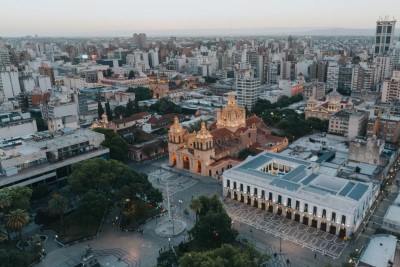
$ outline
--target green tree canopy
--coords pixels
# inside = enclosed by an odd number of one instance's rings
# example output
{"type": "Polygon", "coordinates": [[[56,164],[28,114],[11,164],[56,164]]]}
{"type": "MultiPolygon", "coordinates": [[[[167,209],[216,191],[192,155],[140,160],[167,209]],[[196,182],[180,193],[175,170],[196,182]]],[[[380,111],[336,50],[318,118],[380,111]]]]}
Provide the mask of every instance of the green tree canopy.
{"type": "Polygon", "coordinates": [[[243,149],[243,150],[239,152],[238,158],[242,160],[248,159],[246,158],[249,156],[254,156],[258,154],[253,150],[250,148],[247,148],[243,149]]]}
{"type": "Polygon", "coordinates": [[[101,119],[103,114],[104,114],[104,109],[102,105],[100,100],[98,100],[98,119],[101,119]]]}
{"type": "Polygon", "coordinates": [[[89,190],[83,197],[80,201],[77,211],[78,218],[80,219],[82,223],[86,224],[90,224],[95,223],[104,215],[107,204],[107,198],[101,193],[94,190],[89,190]]]}
{"type": "Polygon", "coordinates": [[[112,121],[113,117],[113,116],[109,102],[107,101],[105,105],[106,109],[106,113],[108,121],[112,121]]]}
{"type": "Polygon", "coordinates": [[[217,195],[210,197],[205,196],[201,196],[197,199],[201,204],[201,208],[199,212],[199,220],[195,224],[195,226],[188,232],[196,239],[197,243],[200,247],[207,248],[213,248],[218,247],[225,243],[232,243],[235,239],[238,234],[236,230],[232,229],[231,218],[227,214],[223,208],[222,204],[219,199],[217,195]]]}
{"type": "Polygon", "coordinates": [[[128,88],[127,92],[131,92],[135,93],[135,100],[139,101],[148,100],[153,98],[153,94],[151,89],[144,87],[138,87],[136,88],[128,88]]]}
{"type": "Polygon", "coordinates": [[[165,98],[162,98],[154,104],[150,106],[150,109],[156,112],[165,115],[163,114],[176,113],[181,114],[182,112],[181,108],[172,102],[165,98]]]}
{"type": "Polygon", "coordinates": [[[162,196],[161,192],[154,188],[148,180],[147,174],[138,173],[132,170],[127,166],[121,162],[113,160],[108,161],[100,158],[92,159],[72,165],[72,172],[68,180],[71,190],[76,193],[82,195],[90,190],[101,192],[107,197],[111,197],[115,194],[120,198],[124,199],[128,198],[133,199],[137,197],[146,199],[155,204],[162,201],[162,196]]]}
{"type": "Polygon", "coordinates": [[[6,215],[5,220],[5,226],[8,233],[13,232],[17,232],[19,236],[19,240],[22,240],[22,229],[28,224],[29,220],[29,214],[24,210],[20,209],[16,209],[16,210],[11,211],[6,215]]]}
{"type": "Polygon", "coordinates": [[[3,191],[10,196],[11,196],[11,204],[9,208],[10,210],[21,209],[27,211],[31,210],[30,209],[30,202],[32,194],[32,189],[28,187],[23,186],[19,186],[11,189],[6,188],[1,191],[3,191]]]}
{"type": "Polygon", "coordinates": [[[48,205],[50,214],[57,215],[59,216],[62,228],[64,232],[65,230],[64,217],[64,213],[68,205],[68,200],[63,196],[57,193],[54,193],[49,201],[48,205]]]}
{"type": "Polygon", "coordinates": [[[93,130],[100,133],[101,133],[105,135],[105,141],[102,142],[102,145],[109,148],[110,150],[110,158],[113,159],[118,160],[122,160],[126,158],[128,154],[128,143],[119,135],[112,130],[108,129],[101,128],[97,128],[93,130]]]}
{"type": "Polygon", "coordinates": [[[135,79],[135,72],[132,70],[131,70],[128,75],[128,79],[135,79]]]}
{"type": "Polygon", "coordinates": [[[126,107],[121,105],[117,106],[116,106],[114,110],[114,114],[117,119],[119,119],[121,116],[124,117],[126,116],[126,107]]]}
{"type": "Polygon", "coordinates": [[[221,247],[203,252],[192,252],[184,254],[179,260],[179,266],[184,267],[228,267],[257,267],[262,266],[269,258],[268,256],[257,251],[253,246],[247,245],[242,248],[236,248],[231,245],[227,244],[223,244],[221,247]]]}

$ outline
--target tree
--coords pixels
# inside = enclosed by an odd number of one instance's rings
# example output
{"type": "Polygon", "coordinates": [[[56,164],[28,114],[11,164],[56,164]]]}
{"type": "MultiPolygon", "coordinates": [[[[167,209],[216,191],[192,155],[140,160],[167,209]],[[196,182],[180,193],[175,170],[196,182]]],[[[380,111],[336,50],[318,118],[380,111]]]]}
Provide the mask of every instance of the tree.
{"type": "Polygon", "coordinates": [[[251,112],[257,115],[258,116],[260,116],[265,110],[273,108],[272,107],[271,101],[263,99],[258,99],[256,103],[252,109],[251,112]]]}
{"type": "Polygon", "coordinates": [[[135,93],[135,100],[139,101],[148,100],[153,98],[153,92],[149,88],[143,87],[139,87],[135,88],[128,88],[127,92],[131,92],[135,93]]]}
{"type": "Polygon", "coordinates": [[[68,205],[68,200],[63,196],[57,193],[54,193],[48,203],[49,209],[50,214],[54,215],[58,215],[60,219],[61,225],[64,233],[65,233],[64,214],[65,211],[68,205]]]}
{"type": "Polygon", "coordinates": [[[153,154],[157,152],[158,147],[158,143],[151,143],[143,145],[142,150],[143,154],[148,157],[152,156],[153,154]]]}
{"type": "Polygon", "coordinates": [[[202,208],[202,204],[200,200],[197,198],[193,199],[192,200],[189,207],[190,207],[190,208],[194,213],[195,211],[196,217],[196,223],[198,220],[198,216],[202,208]]]}
{"type": "Polygon", "coordinates": [[[8,240],[8,238],[6,230],[0,229],[0,244],[8,240]]]}
{"type": "Polygon", "coordinates": [[[108,121],[112,121],[113,118],[112,113],[109,102],[108,100],[105,105],[106,109],[106,113],[108,121]]]}
{"type": "Polygon", "coordinates": [[[47,195],[49,191],[48,186],[46,183],[42,183],[33,188],[32,195],[32,199],[39,199],[43,198],[47,195]]]}
{"type": "Polygon", "coordinates": [[[105,212],[107,204],[107,200],[105,196],[101,193],[94,190],[89,190],[83,197],[80,201],[77,211],[78,217],[82,223],[86,224],[90,224],[95,223],[101,219],[105,212]]]}
{"type": "Polygon", "coordinates": [[[6,191],[5,190],[1,190],[0,193],[0,210],[5,214],[7,213],[12,203],[12,198],[10,194],[6,191]]]}
{"type": "Polygon", "coordinates": [[[133,70],[131,70],[128,75],[128,79],[135,79],[135,74],[133,70]]]}
{"type": "MultiPolygon", "coordinates": [[[[231,218],[227,214],[223,208],[222,204],[217,195],[215,195],[210,198],[206,196],[201,196],[193,202],[195,203],[198,201],[201,203],[201,209],[197,213],[199,218],[196,222],[194,227],[189,231],[193,236],[196,240],[198,245],[205,248],[209,248],[218,247],[224,243],[232,243],[235,239],[238,234],[236,230],[232,229],[231,218]]],[[[193,208],[198,207],[196,203],[193,208]]],[[[190,208],[192,208],[191,204],[190,208]]]]}
{"type": "Polygon", "coordinates": [[[117,106],[116,106],[114,110],[114,114],[117,119],[121,118],[119,117],[124,117],[126,113],[126,107],[121,105],[117,106]]]}
{"type": "Polygon", "coordinates": [[[118,160],[122,160],[126,158],[128,154],[128,143],[119,135],[112,130],[108,129],[101,128],[97,128],[93,130],[100,133],[101,133],[105,135],[105,139],[102,143],[102,145],[109,148],[110,150],[110,158],[113,159],[118,160]]]}
{"type": "Polygon", "coordinates": [[[134,102],[130,99],[129,98],[126,108],[126,116],[128,117],[134,114],[135,112],[134,102]]]}
{"type": "Polygon", "coordinates": [[[239,152],[238,158],[242,160],[248,159],[246,158],[249,156],[254,156],[258,154],[253,150],[249,148],[247,148],[243,149],[243,150],[239,152]]]}
{"type": "Polygon", "coordinates": [[[11,189],[5,188],[7,189],[2,189],[10,195],[12,200],[11,203],[10,210],[19,209],[26,210],[27,212],[30,208],[30,202],[32,194],[32,189],[25,186],[19,186],[11,189]]]}
{"type": "Polygon", "coordinates": [[[104,110],[100,100],[98,100],[98,118],[101,119],[103,114],[104,114],[104,110]]]}
{"type": "Polygon", "coordinates": [[[174,252],[171,250],[167,251],[165,251],[161,253],[159,257],[157,259],[157,267],[177,267],[178,265],[178,259],[174,252]]]}
{"type": "Polygon", "coordinates": [[[114,160],[107,161],[101,158],[97,158],[78,163],[72,165],[72,172],[68,180],[70,186],[72,191],[79,195],[83,195],[92,189],[103,194],[106,197],[110,198],[117,196],[123,200],[128,199],[141,198],[146,199],[154,204],[162,201],[162,194],[150,183],[146,174],[137,173],[121,162],[114,160]]]}
{"type": "Polygon", "coordinates": [[[187,253],[179,259],[179,266],[184,267],[201,267],[205,266],[210,267],[240,267],[244,266],[249,267],[258,267],[263,265],[269,258],[267,254],[263,254],[256,250],[253,246],[249,245],[240,248],[236,248],[228,244],[224,244],[220,247],[212,250],[208,250],[204,252],[195,252],[187,253]]]}
{"type": "Polygon", "coordinates": [[[22,240],[22,229],[28,224],[29,220],[29,216],[27,212],[21,209],[18,209],[11,211],[6,215],[5,220],[5,225],[8,235],[9,240],[10,238],[10,232],[14,232],[18,233],[19,239],[20,240],[22,240]]]}

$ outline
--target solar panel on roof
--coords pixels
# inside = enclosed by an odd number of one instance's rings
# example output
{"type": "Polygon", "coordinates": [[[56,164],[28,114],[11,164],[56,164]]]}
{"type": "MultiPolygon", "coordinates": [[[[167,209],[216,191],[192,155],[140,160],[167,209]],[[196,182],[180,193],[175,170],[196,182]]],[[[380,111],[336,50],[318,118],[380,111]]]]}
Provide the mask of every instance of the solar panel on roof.
{"type": "Polygon", "coordinates": [[[368,186],[364,184],[358,183],[351,191],[347,196],[357,201],[362,197],[367,190],[368,188],[368,186]]]}
{"type": "Polygon", "coordinates": [[[250,161],[239,167],[239,168],[246,169],[255,169],[266,163],[272,159],[263,155],[260,156],[259,156],[250,160],[250,161]]]}
{"type": "Polygon", "coordinates": [[[348,182],[346,185],[339,193],[340,196],[346,196],[355,185],[355,183],[353,182],[348,182]]]}
{"type": "Polygon", "coordinates": [[[318,176],[318,174],[312,173],[312,174],[307,177],[307,178],[302,181],[303,186],[304,185],[307,185],[312,181],[318,176]]]}

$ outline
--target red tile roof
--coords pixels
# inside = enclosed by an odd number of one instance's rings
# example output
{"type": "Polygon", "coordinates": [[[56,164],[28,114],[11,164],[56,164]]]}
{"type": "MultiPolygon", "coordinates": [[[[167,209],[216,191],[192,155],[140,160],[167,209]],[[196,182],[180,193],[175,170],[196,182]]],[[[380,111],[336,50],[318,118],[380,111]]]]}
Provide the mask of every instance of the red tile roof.
{"type": "Polygon", "coordinates": [[[257,125],[258,124],[263,122],[261,118],[260,118],[255,115],[251,116],[251,117],[246,119],[246,125],[247,127],[251,127],[253,123],[257,125]]]}
{"type": "Polygon", "coordinates": [[[223,138],[224,137],[228,137],[232,135],[232,132],[225,128],[219,128],[221,129],[216,129],[210,132],[210,133],[213,137],[214,140],[223,138]]]}

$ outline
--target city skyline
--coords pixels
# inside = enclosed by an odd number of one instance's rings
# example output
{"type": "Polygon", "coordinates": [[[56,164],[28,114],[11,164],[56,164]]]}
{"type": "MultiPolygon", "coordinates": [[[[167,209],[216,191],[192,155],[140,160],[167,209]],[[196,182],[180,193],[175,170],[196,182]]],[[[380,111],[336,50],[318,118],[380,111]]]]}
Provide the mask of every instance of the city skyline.
{"type": "Polygon", "coordinates": [[[307,0],[300,2],[291,0],[284,3],[272,3],[267,1],[253,0],[249,2],[230,1],[226,0],[218,1],[204,0],[198,5],[193,5],[184,0],[156,1],[151,3],[134,1],[129,3],[119,0],[110,3],[100,0],[95,2],[71,0],[66,6],[59,6],[52,1],[46,0],[35,2],[22,0],[22,1],[7,2],[0,11],[0,36],[11,37],[31,35],[53,36],[129,36],[135,32],[146,32],[149,36],[174,34],[179,35],[217,35],[242,34],[247,32],[254,34],[270,33],[273,29],[278,33],[302,32],[312,30],[342,28],[351,29],[373,29],[378,18],[388,15],[390,19],[400,17],[400,13],[388,8],[397,6],[395,0],[382,0],[379,5],[371,1],[337,1],[333,7],[328,1],[316,1],[307,0]]]}

